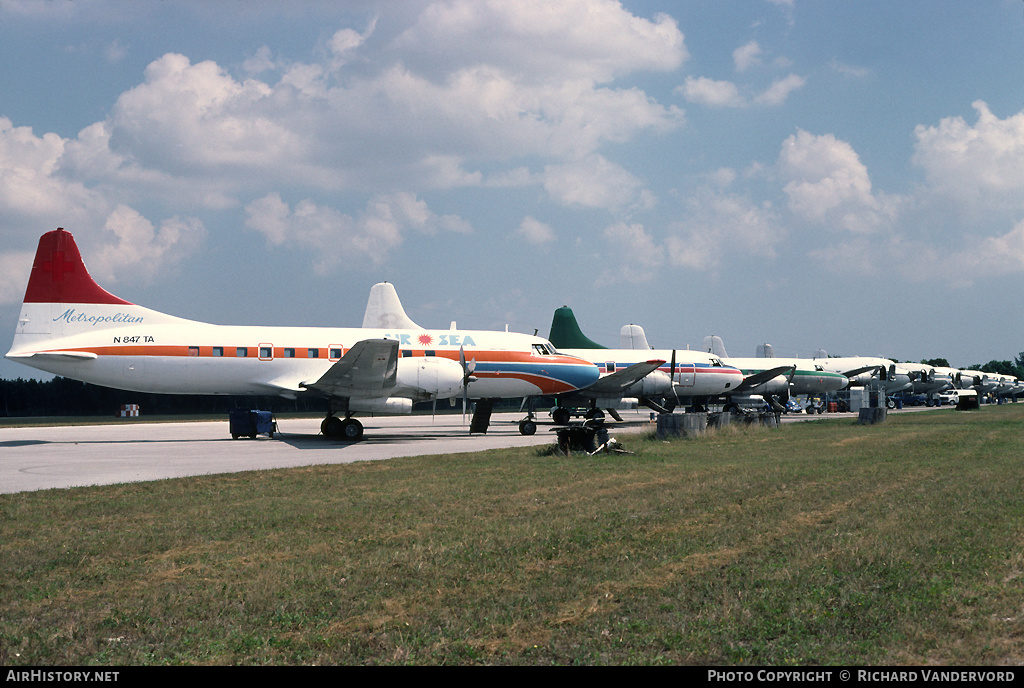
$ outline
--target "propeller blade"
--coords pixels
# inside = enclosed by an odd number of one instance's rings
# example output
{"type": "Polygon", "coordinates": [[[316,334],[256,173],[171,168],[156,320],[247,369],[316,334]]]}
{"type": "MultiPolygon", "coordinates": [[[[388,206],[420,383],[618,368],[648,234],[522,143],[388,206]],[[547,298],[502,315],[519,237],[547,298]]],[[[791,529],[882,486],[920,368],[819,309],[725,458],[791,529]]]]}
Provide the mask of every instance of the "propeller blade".
{"type": "Polygon", "coordinates": [[[675,380],[676,355],[676,351],[674,348],[671,353],[670,372],[671,389],[675,398],[677,407],[679,404],[679,400],[678,393],[676,389],[675,380]]]}

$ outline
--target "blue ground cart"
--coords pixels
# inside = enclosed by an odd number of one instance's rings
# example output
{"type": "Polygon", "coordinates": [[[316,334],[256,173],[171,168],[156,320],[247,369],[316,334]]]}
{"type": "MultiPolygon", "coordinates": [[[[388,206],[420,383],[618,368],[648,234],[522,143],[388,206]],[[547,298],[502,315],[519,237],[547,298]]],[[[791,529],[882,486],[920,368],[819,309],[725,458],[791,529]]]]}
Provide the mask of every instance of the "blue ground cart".
{"type": "Polygon", "coordinates": [[[272,438],[276,429],[276,424],[270,411],[264,411],[245,409],[234,409],[229,412],[229,423],[232,439],[236,439],[241,436],[256,438],[257,434],[265,434],[272,438]]]}

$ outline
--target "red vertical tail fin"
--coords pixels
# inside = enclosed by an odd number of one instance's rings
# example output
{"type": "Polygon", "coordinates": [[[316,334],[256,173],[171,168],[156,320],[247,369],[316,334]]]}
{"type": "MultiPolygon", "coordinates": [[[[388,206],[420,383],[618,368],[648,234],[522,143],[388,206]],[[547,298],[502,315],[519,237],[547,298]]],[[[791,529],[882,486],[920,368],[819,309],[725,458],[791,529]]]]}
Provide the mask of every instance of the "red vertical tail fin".
{"type": "Polygon", "coordinates": [[[98,285],[88,273],[72,234],[61,227],[43,235],[39,242],[24,300],[25,303],[78,303],[132,305],[131,303],[111,294],[98,285]]]}

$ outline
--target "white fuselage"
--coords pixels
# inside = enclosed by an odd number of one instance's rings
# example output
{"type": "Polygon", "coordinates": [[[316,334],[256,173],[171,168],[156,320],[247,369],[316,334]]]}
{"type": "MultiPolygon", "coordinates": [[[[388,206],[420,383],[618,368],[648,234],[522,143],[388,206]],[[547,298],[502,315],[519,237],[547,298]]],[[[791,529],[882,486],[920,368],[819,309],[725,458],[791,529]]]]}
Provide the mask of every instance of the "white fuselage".
{"type": "Polygon", "coordinates": [[[718,357],[701,352],[688,350],[610,349],[563,349],[560,353],[594,362],[603,373],[609,373],[628,366],[653,359],[663,359],[665,363],[637,385],[648,385],[645,394],[632,389],[626,396],[676,395],[681,398],[705,397],[722,395],[739,386],[744,377],[739,369],[724,364],[718,357]],[[673,359],[676,365],[672,369],[673,359]]]}
{"type": "Polygon", "coordinates": [[[592,364],[553,353],[553,347],[541,338],[518,333],[456,330],[398,330],[351,328],[224,326],[185,320],[135,305],[26,303],[9,358],[44,371],[91,383],[135,391],[189,394],[270,394],[290,396],[304,391],[303,385],[314,383],[358,341],[369,339],[397,339],[401,351],[396,384],[392,389],[357,393],[352,396],[394,396],[422,400],[460,396],[464,372],[460,359],[460,348],[466,360],[475,362],[467,393],[473,398],[529,396],[565,392],[595,381],[599,374],[592,364]]]}

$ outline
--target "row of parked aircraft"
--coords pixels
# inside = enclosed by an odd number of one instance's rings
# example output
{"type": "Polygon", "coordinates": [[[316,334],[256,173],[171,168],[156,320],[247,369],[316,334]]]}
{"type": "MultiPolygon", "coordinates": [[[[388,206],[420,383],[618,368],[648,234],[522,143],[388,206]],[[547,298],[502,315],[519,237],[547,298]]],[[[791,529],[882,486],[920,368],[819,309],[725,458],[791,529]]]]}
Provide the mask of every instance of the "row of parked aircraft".
{"type": "MultiPolygon", "coordinates": [[[[323,435],[357,441],[364,433],[355,413],[411,413],[413,403],[449,399],[478,400],[471,429],[485,432],[494,399],[556,397],[553,420],[562,425],[576,412],[592,417],[615,412],[623,398],[633,398],[663,413],[681,405],[700,407],[719,399],[730,409],[760,398],[778,408],[792,395],[822,395],[850,385],[880,382],[889,394],[905,387],[931,394],[948,386],[972,386],[984,393],[993,382],[986,374],[924,367],[911,368],[883,359],[732,359],[713,337],[707,351],[650,348],[640,326],[624,326],[619,349],[605,349],[585,338],[568,308],[557,310],[549,338],[503,331],[460,330],[454,321],[447,330],[428,330],[408,318],[391,283],[373,285],[361,328],[223,326],[187,320],[133,304],[104,290],[89,275],[72,234],[60,228],[41,236],[9,358],[44,371],[82,381],[132,391],[183,394],[314,396],[328,399],[328,412],[321,425],[323,435]]],[[[1024,391],[1019,382],[1000,380],[990,391],[1009,394],[1024,391]]],[[[531,435],[537,428],[531,411],[519,430],[531,435]]]]}

